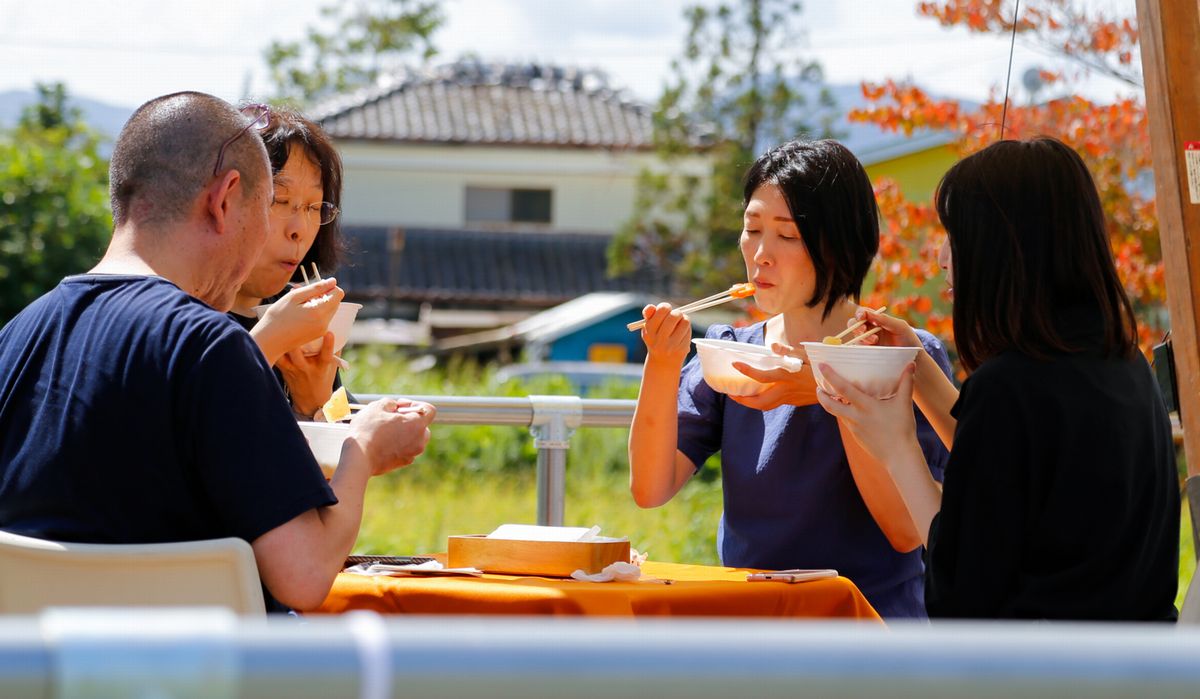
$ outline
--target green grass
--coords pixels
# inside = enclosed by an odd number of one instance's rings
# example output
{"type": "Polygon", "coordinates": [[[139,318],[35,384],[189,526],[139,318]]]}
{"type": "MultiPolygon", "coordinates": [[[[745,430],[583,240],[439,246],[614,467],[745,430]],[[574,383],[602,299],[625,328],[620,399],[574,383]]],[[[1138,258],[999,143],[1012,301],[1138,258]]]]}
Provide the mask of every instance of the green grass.
{"type": "Polygon", "coordinates": [[[1197,563],[1195,555],[1193,538],[1191,531],[1191,521],[1187,504],[1185,499],[1182,510],[1180,536],[1179,586],[1176,601],[1176,609],[1181,608],[1183,600],[1196,568],[1197,563]]]}

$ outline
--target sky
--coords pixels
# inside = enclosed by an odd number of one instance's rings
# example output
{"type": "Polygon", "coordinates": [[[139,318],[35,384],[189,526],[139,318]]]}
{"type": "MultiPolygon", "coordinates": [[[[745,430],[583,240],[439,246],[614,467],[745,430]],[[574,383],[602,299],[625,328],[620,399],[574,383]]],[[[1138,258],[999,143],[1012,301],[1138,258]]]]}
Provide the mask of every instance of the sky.
{"type": "MultiPolygon", "coordinates": [[[[185,89],[209,92],[232,101],[269,93],[263,51],[272,39],[294,40],[319,21],[318,9],[332,0],[123,0],[111,3],[92,0],[0,0],[0,91],[32,88],[35,81],[64,81],[72,93],[130,108],[158,95],[185,89]]],[[[605,70],[613,86],[628,89],[636,98],[653,103],[668,76],[670,61],[680,53],[685,32],[682,9],[696,0],[443,0],[448,21],[434,38],[443,62],[472,51],[486,60],[540,61],[605,70]]],[[[822,61],[827,81],[837,84],[907,77],[936,94],[982,101],[991,89],[1002,90],[1008,62],[1008,38],[967,34],[963,29],[948,30],[916,14],[916,0],[806,0],[802,17],[803,35],[795,38],[799,53],[822,61]]],[[[1013,61],[1013,96],[1021,100],[1020,76],[1033,66],[1054,69],[1058,59],[1018,40],[1013,61]]],[[[1083,88],[1086,95],[1103,101],[1128,92],[1126,85],[1095,76],[1083,88]]],[[[1079,0],[1087,5],[1133,17],[1135,0],[1079,0]]]]}

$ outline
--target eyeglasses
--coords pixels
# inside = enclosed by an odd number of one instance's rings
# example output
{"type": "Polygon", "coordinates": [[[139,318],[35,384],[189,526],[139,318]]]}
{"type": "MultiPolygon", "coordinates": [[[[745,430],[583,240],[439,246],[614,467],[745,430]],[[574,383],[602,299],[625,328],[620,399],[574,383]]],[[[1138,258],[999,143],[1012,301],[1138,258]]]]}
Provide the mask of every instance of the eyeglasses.
{"type": "Polygon", "coordinates": [[[272,201],[271,214],[278,218],[289,218],[302,212],[306,221],[310,224],[315,214],[320,226],[330,223],[340,214],[340,208],[329,202],[322,202],[305,205],[286,202],[272,201]]]}
{"type": "Polygon", "coordinates": [[[240,109],[242,114],[250,117],[250,121],[241,129],[221,145],[213,171],[214,178],[220,173],[225,151],[230,145],[252,128],[261,131],[269,125],[271,113],[269,105],[254,103],[240,109]]]}

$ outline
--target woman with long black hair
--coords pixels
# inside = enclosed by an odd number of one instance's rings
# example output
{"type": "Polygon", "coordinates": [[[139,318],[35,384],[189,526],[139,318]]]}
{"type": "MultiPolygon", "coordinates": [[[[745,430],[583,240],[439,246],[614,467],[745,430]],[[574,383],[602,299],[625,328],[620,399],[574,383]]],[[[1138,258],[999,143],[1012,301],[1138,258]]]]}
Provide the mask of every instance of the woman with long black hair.
{"type": "MultiPolygon", "coordinates": [[[[905,373],[895,399],[872,399],[830,369],[822,369],[838,396],[818,391],[820,404],[842,421],[898,486],[914,525],[927,542],[926,605],[930,616],[951,617],[1111,620],[1173,620],[1177,584],[1180,499],[1168,416],[1147,363],[1138,350],[1133,308],[1117,275],[1098,194],[1085,164],[1073,150],[1051,137],[1025,141],[1001,141],[959,162],[945,176],[937,192],[937,211],[949,237],[940,257],[954,294],[953,321],[959,356],[970,373],[959,393],[924,351],[905,373]],[[952,450],[942,486],[931,478],[917,439],[909,395],[952,450]]],[[[920,346],[915,333],[901,320],[859,309],[884,344],[920,346]]]]}

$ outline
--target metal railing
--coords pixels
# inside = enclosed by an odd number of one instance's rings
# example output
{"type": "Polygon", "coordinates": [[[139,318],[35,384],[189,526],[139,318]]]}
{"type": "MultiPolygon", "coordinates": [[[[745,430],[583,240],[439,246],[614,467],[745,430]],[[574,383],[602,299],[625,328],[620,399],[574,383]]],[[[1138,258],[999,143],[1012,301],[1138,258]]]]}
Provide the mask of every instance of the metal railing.
{"type": "Polygon", "coordinates": [[[619,619],[490,617],[384,617],[364,611],[336,617],[241,619],[220,610],[63,609],[32,617],[0,617],[0,695],[8,699],[151,697],[230,699],[237,697],[344,698],[427,697],[609,698],[623,695],[697,699],[739,697],[947,698],[952,697],[1195,697],[1200,695],[1200,631],[1192,627],[1126,624],[978,623],[892,624],[887,628],[870,623],[740,619],[619,619]]]}
{"type": "MultiPolygon", "coordinates": [[[[523,397],[405,396],[432,404],[437,408],[436,424],[453,425],[507,425],[528,427],[533,434],[537,451],[537,518],[539,524],[561,526],[564,518],[566,459],[572,435],[579,427],[605,427],[630,428],[636,402],[632,400],[602,399],[582,399],[576,396],[554,396],[532,395],[523,397]]],[[[361,401],[370,401],[384,396],[377,394],[356,394],[361,401]]]]}

